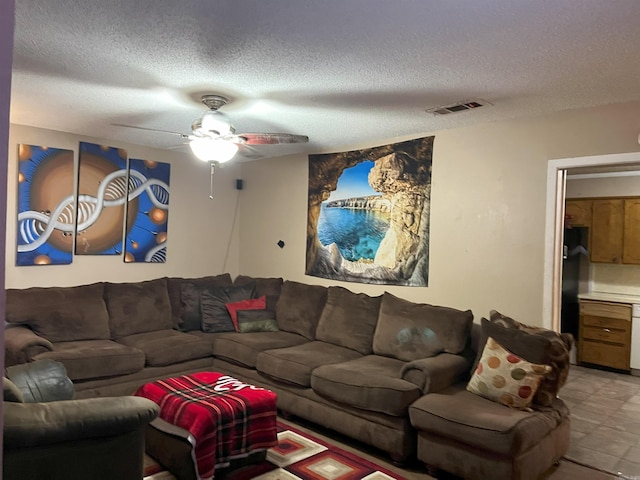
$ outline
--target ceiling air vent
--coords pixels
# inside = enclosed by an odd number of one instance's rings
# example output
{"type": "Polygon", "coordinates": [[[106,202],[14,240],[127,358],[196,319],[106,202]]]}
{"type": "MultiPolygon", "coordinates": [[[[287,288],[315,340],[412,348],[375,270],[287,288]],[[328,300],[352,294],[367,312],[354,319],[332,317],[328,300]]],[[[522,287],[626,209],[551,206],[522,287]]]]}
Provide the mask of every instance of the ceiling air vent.
{"type": "Polygon", "coordinates": [[[489,102],[482,100],[475,100],[471,101],[467,101],[453,104],[446,106],[437,107],[426,109],[426,112],[438,115],[444,115],[475,109],[486,106],[491,105],[489,102]]]}

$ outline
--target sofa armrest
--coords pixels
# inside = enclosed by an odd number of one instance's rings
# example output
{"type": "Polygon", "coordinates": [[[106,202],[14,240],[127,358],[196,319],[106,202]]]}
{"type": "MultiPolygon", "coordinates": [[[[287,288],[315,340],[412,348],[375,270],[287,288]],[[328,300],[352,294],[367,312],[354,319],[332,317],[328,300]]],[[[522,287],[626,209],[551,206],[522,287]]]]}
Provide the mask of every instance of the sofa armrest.
{"type": "Polygon", "coordinates": [[[39,403],[24,403],[4,402],[4,448],[29,447],[92,438],[113,436],[133,431],[151,422],[159,414],[159,407],[152,401],[144,398],[131,396],[107,397],[39,403]]]}
{"type": "Polygon", "coordinates": [[[435,356],[411,361],[404,365],[401,371],[402,378],[418,386],[424,394],[441,390],[458,381],[467,374],[471,364],[470,360],[462,356],[444,353],[435,356]]]}
{"type": "Polygon", "coordinates": [[[31,361],[35,355],[45,352],[53,350],[53,346],[51,342],[45,338],[38,335],[28,328],[23,326],[12,326],[5,329],[5,366],[14,365],[31,361]]]}

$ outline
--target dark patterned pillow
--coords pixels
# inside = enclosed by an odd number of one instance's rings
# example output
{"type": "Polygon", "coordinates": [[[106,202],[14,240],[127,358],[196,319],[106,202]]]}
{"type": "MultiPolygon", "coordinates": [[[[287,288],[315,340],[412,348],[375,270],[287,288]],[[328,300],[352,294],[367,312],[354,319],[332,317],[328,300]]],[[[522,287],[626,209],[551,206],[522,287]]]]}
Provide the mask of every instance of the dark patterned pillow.
{"type": "Polygon", "coordinates": [[[272,332],[279,331],[275,318],[274,312],[264,309],[266,310],[238,310],[238,331],[242,333],[261,332],[272,332]]]}
{"type": "Polygon", "coordinates": [[[255,298],[255,284],[251,283],[246,285],[240,286],[218,287],[202,291],[200,298],[200,304],[202,320],[202,329],[204,332],[213,333],[235,331],[234,325],[227,309],[226,304],[248,299],[255,298]]]}

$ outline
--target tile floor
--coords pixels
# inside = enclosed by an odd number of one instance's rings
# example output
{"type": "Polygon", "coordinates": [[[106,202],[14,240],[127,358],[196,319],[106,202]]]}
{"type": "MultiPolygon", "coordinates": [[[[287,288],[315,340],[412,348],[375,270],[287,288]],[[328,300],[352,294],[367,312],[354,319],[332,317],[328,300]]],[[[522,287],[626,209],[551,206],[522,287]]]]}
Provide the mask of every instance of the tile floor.
{"type": "Polygon", "coordinates": [[[617,475],[621,478],[640,479],[640,377],[616,373],[572,365],[568,381],[558,394],[569,406],[571,413],[571,443],[567,457],[577,461],[617,475]]]}

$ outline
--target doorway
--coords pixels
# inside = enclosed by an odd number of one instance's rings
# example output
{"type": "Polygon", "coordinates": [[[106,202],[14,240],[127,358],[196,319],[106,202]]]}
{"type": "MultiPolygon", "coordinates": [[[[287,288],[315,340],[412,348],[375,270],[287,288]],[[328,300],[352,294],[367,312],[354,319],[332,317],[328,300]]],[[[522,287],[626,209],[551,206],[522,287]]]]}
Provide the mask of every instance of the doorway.
{"type": "MultiPolygon", "coordinates": [[[[640,465],[637,461],[640,438],[640,377],[596,369],[572,366],[568,381],[558,394],[571,410],[571,440],[567,458],[603,471],[617,474],[621,478],[640,478],[640,465]]],[[[565,203],[567,177],[569,173],[608,172],[633,169],[640,170],[640,152],[635,153],[551,160],[548,164],[546,227],[545,231],[544,326],[560,332],[563,328],[561,310],[562,304],[564,260],[565,230],[565,203]]],[[[581,232],[573,232],[574,238],[570,240],[577,246],[582,244],[581,232]]]]}
{"type": "Polygon", "coordinates": [[[557,159],[548,161],[547,176],[546,221],[545,230],[545,259],[543,283],[543,326],[560,332],[561,326],[563,249],[564,219],[564,211],[567,171],[578,169],[597,169],[603,171],[611,171],[617,168],[622,168],[632,165],[640,165],[640,152],[631,153],[557,159]]]}

